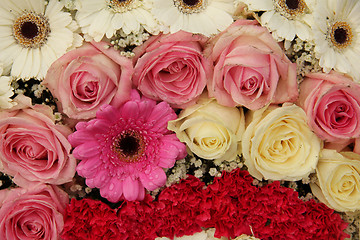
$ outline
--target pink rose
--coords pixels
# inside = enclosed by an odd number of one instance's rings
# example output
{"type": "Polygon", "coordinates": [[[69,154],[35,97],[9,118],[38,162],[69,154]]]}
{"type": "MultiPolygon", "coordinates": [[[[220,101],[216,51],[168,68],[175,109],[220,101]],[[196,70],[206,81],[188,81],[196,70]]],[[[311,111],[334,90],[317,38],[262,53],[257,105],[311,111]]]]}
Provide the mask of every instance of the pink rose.
{"type": "Polygon", "coordinates": [[[322,73],[317,73],[309,74],[300,85],[299,105],[305,110],[308,118],[308,123],[312,130],[322,139],[330,142],[359,137],[360,133],[360,85],[352,81],[352,79],[336,72],[332,72],[328,74],[322,73]]]}
{"type": "Polygon", "coordinates": [[[243,106],[252,110],[260,109],[269,103],[277,103],[292,102],[296,100],[298,93],[296,75],[296,64],[290,62],[279,45],[272,37],[268,30],[258,25],[256,21],[244,20],[238,20],[222,32],[210,40],[204,52],[213,62],[214,66],[214,72],[213,77],[209,79],[207,85],[210,97],[215,97],[220,104],[231,107],[238,106],[243,106]]]}
{"type": "Polygon", "coordinates": [[[119,52],[104,42],[92,43],[86,43],[81,47],[67,53],[54,62],[49,69],[45,78],[44,83],[58,100],[58,109],[69,117],[75,119],[87,119],[95,117],[95,113],[102,104],[110,104],[114,106],[119,106],[124,102],[130,98],[131,80],[133,69],[131,60],[125,57],[121,56],[119,52]]]}
{"type": "Polygon", "coordinates": [[[153,36],[142,45],[134,49],[135,55],[134,62],[136,63],[133,80],[134,85],[147,97],[156,100],[164,100],[174,107],[184,108],[189,105],[193,104],[203,91],[206,85],[206,80],[210,73],[210,67],[209,63],[203,56],[202,52],[204,43],[208,39],[201,35],[196,35],[182,31],[173,34],[153,36]]]}
{"type": "Polygon", "coordinates": [[[20,95],[15,99],[19,102],[16,108],[21,108],[0,112],[0,170],[14,177],[13,181],[18,185],[24,187],[28,186],[29,182],[38,182],[54,184],[61,184],[71,181],[75,173],[76,161],[74,157],[70,155],[71,146],[66,137],[72,132],[68,127],[61,125],[57,125],[50,107],[45,105],[36,105],[32,106],[30,98],[20,95]]]}
{"type": "Polygon", "coordinates": [[[68,195],[63,191],[55,186],[41,184],[34,186],[30,189],[17,188],[9,190],[8,189],[0,191],[0,239],[15,240],[33,240],[31,239],[55,240],[60,239],[60,233],[62,232],[64,224],[63,216],[67,204],[69,200],[68,195]]]}

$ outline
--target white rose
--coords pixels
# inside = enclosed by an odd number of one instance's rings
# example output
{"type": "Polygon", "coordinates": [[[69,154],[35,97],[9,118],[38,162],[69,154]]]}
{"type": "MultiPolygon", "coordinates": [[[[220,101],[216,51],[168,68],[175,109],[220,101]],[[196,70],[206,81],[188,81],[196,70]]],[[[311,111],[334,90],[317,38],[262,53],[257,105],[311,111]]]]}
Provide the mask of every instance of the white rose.
{"type": "Polygon", "coordinates": [[[311,183],[310,186],[314,195],[322,202],[334,210],[342,212],[352,212],[360,210],[360,155],[352,152],[341,152],[339,153],[334,150],[324,149],[321,152],[319,161],[316,169],[318,180],[316,183],[311,183]]]}
{"type": "Polygon", "coordinates": [[[215,159],[217,164],[224,160],[230,161],[235,159],[237,155],[241,152],[240,147],[240,141],[245,128],[244,114],[242,108],[230,107],[223,106],[217,103],[215,99],[210,99],[202,95],[196,104],[181,111],[178,119],[168,122],[168,129],[174,131],[179,139],[181,141],[186,143],[191,152],[204,159],[215,159]]]}
{"type": "Polygon", "coordinates": [[[245,163],[250,174],[258,179],[287,180],[292,181],[299,180],[307,176],[315,169],[322,144],[321,140],[311,131],[306,123],[306,115],[302,108],[292,104],[285,104],[281,107],[273,106],[263,108],[259,110],[248,112],[246,116],[247,127],[243,135],[242,142],[243,157],[245,158],[245,163]]]}

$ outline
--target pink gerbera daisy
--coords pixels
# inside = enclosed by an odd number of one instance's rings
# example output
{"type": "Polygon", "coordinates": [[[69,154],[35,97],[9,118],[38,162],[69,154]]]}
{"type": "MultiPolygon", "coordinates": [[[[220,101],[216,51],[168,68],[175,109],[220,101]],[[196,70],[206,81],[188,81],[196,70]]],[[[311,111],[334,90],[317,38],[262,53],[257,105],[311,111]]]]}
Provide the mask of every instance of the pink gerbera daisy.
{"type": "Polygon", "coordinates": [[[100,188],[100,195],[112,202],[116,202],[124,198],[131,201],[144,199],[145,188],[152,191],[164,185],[166,181],[166,175],[163,169],[172,167],[176,160],[186,157],[186,146],[177,139],[176,135],[167,129],[168,120],[175,120],[177,116],[171,107],[165,102],[158,103],[145,97],[141,98],[137,90],[132,90],[131,99],[119,108],[104,104],[96,114],[96,118],[87,122],[79,122],[76,126],[77,131],[69,136],[69,140],[74,148],[73,155],[82,161],[78,164],[77,169],[78,174],[86,179],[86,184],[92,188],[100,188]]]}

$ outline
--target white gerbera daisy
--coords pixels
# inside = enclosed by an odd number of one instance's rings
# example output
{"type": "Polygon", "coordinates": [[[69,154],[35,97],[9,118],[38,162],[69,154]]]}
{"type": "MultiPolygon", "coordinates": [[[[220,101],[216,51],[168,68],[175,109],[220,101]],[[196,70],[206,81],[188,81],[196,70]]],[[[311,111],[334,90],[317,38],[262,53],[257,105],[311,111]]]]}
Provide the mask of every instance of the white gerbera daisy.
{"type": "Polygon", "coordinates": [[[235,0],[238,1],[243,2],[248,5],[249,10],[254,11],[264,11],[260,18],[261,24],[267,27],[272,33],[275,39],[280,40],[284,40],[292,41],[296,35],[302,40],[306,41],[312,39],[312,35],[311,28],[313,18],[311,13],[313,8],[315,4],[315,0],[235,0]]]}
{"type": "Polygon", "coordinates": [[[152,11],[155,16],[166,25],[170,27],[170,32],[173,33],[182,30],[194,33],[200,33],[209,36],[213,34],[216,34],[229,26],[233,21],[232,15],[235,9],[233,0],[154,0],[154,7],[152,11]]]}
{"type": "Polygon", "coordinates": [[[315,51],[316,57],[319,58],[319,65],[324,68],[324,72],[329,72],[332,68],[339,72],[348,74],[353,77],[356,81],[360,82],[360,69],[358,65],[360,61],[360,1],[356,0],[321,0],[314,12],[315,20],[314,30],[315,51]]]}
{"type": "Polygon", "coordinates": [[[118,30],[122,29],[125,34],[135,33],[139,33],[141,24],[148,33],[154,33],[158,32],[158,24],[154,17],[151,13],[152,3],[150,0],[79,0],[77,8],[78,11],[75,17],[79,24],[82,30],[82,32],[88,35],[96,41],[100,41],[105,36],[110,39],[115,33],[118,30]]]}
{"type": "Polygon", "coordinates": [[[0,61],[4,63],[4,74],[8,74],[11,70],[11,75],[17,77],[25,79],[33,77],[40,79],[44,77],[48,69],[53,62],[71,48],[81,45],[82,39],[79,35],[73,32],[77,29],[77,25],[72,19],[70,14],[62,11],[63,4],[56,0],[50,0],[46,7],[45,1],[35,0],[23,0],[19,1],[9,0],[1,0],[0,9],[0,61]]]}

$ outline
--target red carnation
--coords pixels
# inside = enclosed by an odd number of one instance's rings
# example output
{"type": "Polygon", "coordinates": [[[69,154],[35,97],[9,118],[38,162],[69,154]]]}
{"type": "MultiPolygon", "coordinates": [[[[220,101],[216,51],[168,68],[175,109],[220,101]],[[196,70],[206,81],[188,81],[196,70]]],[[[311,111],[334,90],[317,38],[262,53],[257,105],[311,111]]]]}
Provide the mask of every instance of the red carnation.
{"type": "Polygon", "coordinates": [[[340,215],[335,213],[333,209],[331,209],[322,203],[317,203],[313,200],[309,200],[311,201],[305,202],[307,210],[305,214],[306,221],[313,223],[304,229],[304,233],[307,233],[309,237],[308,239],[325,240],[341,240],[350,237],[349,235],[344,232],[348,224],[341,219],[340,215]]]}
{"type": "Polygon", "coordinates": [[[159,221],[161,222],[161,219],[156,219],[154,214],[157,210],[157,206],[150,195],[146,194],[143,201],[125,201],[122,205],[118,210],[118,215],[120,231],[120,237],[116,239],[127,240],[154,240],[157,236],[155,232],[158,227],[159,221]]]}
{"type": "Polygon", "coordinates": [[[239,168],[229,173],[224,172],[220,178],[215,178],[213,184],[209,185],[205,194],[207,204],[203,205],[202,210],[210,212],[211,217],[212,218],[205,222],[205,227],[215,227],[216,229],[215,237],[225,236],[234,238],[234,237],[243,233],[247,234],[251,233],[249,225],[246,220],[246,216],[253,214],[257,211],[253,208],[257,205],[254,199],[257,188],[251,185],[253,180],[247,171],[241,171],[239,168]]]}
{"type": "Polygon", "coordinates": [[[84,199],[80,200],[72,199],[70,204],[67,206],[66,211],[64,218],[65,222],[64,229],[62,236],[63,240],[87,240],[91,239],[96,240],[119,239],[119,228],[118,226],[116,212],[103,202],[95,200],[89,199],[84,199]]]}
{"type": "Polygon", "coordinates": [[[204,192],[203,188],[205,184],[197,178],[190,175],[187,179],[181,180],[179,184],[175,184],[163,190],[160,194],[158,200],[158,208],[156,214],[159,218],[163,219],[158,226],[158,236],[165,236],[172,239],[175,236],[191,235],[202,230],[202,221],[210,216],[208,213],[203,211],[200,207],[203,204],[204,192]]]}

